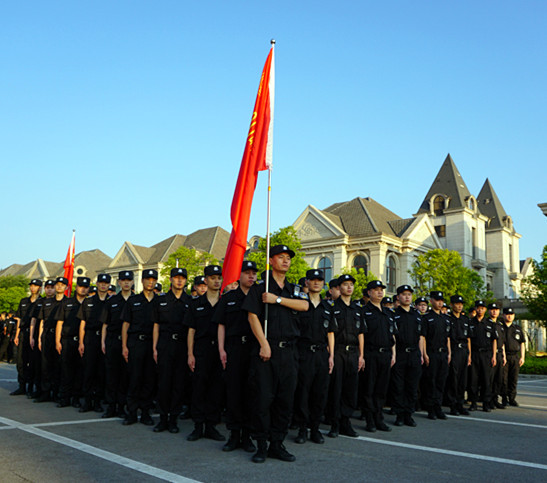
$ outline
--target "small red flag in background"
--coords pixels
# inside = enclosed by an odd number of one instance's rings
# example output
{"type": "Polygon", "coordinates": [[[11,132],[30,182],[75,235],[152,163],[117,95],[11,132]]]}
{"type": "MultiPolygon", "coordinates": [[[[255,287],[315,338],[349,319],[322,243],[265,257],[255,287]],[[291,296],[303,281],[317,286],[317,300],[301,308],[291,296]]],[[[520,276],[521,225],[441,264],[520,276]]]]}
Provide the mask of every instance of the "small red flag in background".
{"type": "Polygon", "coordinates": [[[274,94],[274,49],[273,44],[263,70],[242,160],[231,208],[232,230],[223,265],[223,280],[222,291],[225,286],[238,280],[241,270],[242,263],[247,246],[248,228],[253,197],[259,171],[270,169],[272,162],[274,94]]]}
{"type": "Polygon", "coordinates": [[[74,270],[75,248],[75,231],[73,231],[72,239],[70,244],[64,264],[64,276],[68,281],[68,285],[64,295],[71,297],[72,290],[74,270]]]}

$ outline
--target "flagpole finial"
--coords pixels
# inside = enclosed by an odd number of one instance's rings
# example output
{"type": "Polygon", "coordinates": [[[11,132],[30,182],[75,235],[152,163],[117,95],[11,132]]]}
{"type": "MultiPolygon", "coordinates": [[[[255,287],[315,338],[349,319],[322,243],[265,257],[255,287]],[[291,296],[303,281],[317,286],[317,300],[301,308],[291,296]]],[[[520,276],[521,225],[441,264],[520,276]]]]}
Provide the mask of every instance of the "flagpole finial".
{"type": "Polygon", "coordinates": [[[276,42],[276,40],[275,39],[271,39],[271,41],[270,41],[272,46],[274,46],[276,42]]]}

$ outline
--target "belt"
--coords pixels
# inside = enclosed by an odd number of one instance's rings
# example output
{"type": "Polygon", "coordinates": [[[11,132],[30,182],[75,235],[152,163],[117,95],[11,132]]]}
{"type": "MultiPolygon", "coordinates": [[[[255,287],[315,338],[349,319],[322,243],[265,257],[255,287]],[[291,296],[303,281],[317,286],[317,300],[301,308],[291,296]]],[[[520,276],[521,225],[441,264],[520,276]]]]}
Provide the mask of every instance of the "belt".
{"type": "Polygon", "coordinates": [[[239,342],[242,344],[249,342],[251,336],[245,335],[242,336],[231,336],[227,337],[227,341],[234,342],[239,342]]]}
{"type": "Polygon", "coordinates": [[[377,352],[382,353],[387,352],[391,352],[391,347],[387,348],[384,347],[376,348],[365,347],[365,351],[372,352],[377,352]]]}
{"type": "Polygon", "coordinates": [[[345,345],[337,344],[336,347],[340,348],[338,349],[347,352],[351,352],[356,351],[358,347],[355,345],[345,345]]]}
{"type": "Polygon", "coordinates": [[[478,350],[480,352],[492,352],[492,349],[490,348],[477,348],[479,349],[475,349],[478,350]]]}
{"type": "Polygon", "coordinates": [[[97,330],[96,332],[95,330],[95,335],[100,336],[101,334],[101,330],[97,330]]]}
{"type": "Polygon", "coordinates": [[[147,334],[134,334],[137,339],[141,341],[149,340],[151,339],[151,335],[147,334]]]}
{"type": "Polygon", "coordinates": [[[317,351],[326,349],[327,345],[325,344],[312,344],[310,345],[306,345],[302,346],[304,349],[309,350],[312,352],[316,352],[317,351]]]}
{"type": "Polygon", "coordinates": [[[468,349],[468,345],[465,343],[457,343],[456,347],[462,349],[468,349]]]}
{"type": "Polygon", "coordinates": [[[174,333],[172,334],[171,335],[171,339],[174,340],[179,340],[179,335],[178,333],[174,333]]]}
{"type": "Polygon", "coordinates": [[[446,352],[447,350],[447,348],[445,347],[438,347],[440,348],[430,349],[430,350],[434,352],[446,352]]]}
{"type": "Polygon", "coordinates": [[[397,348],[397,352],[405,352],[409,353],[418,350],[418,348],[416,347],[408,347],[404,348],[397,348]]]}
{"type": "Polygon", "coordinates": [[[48,331],[46,332],[53,333],[55,332],[55,329],[53,328],[51,328],[46,330],[48,331]]]}
{"type": "Polygon", "coordinates": [[[292,341],[269,341],[270,345],[271,346],[279,348],[286,348],[291,347],[295,345],[295,340],[290,340],[292,341]]]}
{"type": "Polygon", "coordinates": [[[64,340],[68,340],[79,341],[79,336],[62,336],[63,341],[64,340]]]}
{"type": "Polygon", "coordinates": [[[513,355],[520,354],[520,351],[516,350],[518,351],[507,351],[506,349],[506,355],[513,355]]]}
{"type": "Polygon", "coordinates": [[[107,331],[107,339],[114,339],[121,340],[121,334],[112,333],[108,333],[107,331]]]}

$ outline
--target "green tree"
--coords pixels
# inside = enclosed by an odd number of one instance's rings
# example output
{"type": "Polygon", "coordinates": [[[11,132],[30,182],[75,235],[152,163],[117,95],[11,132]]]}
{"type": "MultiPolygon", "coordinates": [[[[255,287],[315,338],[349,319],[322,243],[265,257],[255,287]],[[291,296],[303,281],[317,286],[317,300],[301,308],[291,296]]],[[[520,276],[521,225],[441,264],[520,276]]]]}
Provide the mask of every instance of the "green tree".
{"type": "Polygon", "coordinates": [[[203,275],[204,268],[209,265],[218,264],[218,261],[212,254],[183,246],[182,246],[170,255],[160,273],[160,282],[163,285],[164,291],[168,291],[170,273],[171,269],[177,267],[177,258],[178,260],[178,266],[187,270],[188,274],[188,285],[191,286],[193,280],[196,276],[203,275]]]}
{"type": "Polygon", "coordinates": [[[23,276],[9,276],[0,277],[0,312],[14,312],[17,310],[20,300],[26,296],[27,296],[27,290],[29,279],[23,276]]]}
{"type": "Polygon", "coordinates": [[[540,261],[533,260],[532,264],[534,269],[533,274],[523,280],[522,284],[521,299],[527,307],[530,314],[531,318],[539,322],[546,327],[547,323],[547,245],[544,246],[540,261]]]}
{"type": "Polygon", "coordinates": [[[458,252],[445,249],[435,249],[419,256],[413,264],[409,273],[414,281],[415,296],[427,296],[431,290],[443,291],[445,297],[457,294],[462,296],[468,305],[479,298],[489,301],[493,300],[493,293],[486,292],[484,281],[476,271],[463,266],[461,257],[458,252]]]}
{"type": "MultiPolygon", "coordinates": [[[[303,257],[302,246],[301,242],[296,233],[295,227],[290,226],[279,229],[270,236],[270,242],[271,246],[280,244],[285,245],[295,252],[295,256],[292,260],[290,269],[287,274],[287,280],[293,283],[297,283],[300,278],[305,276],[307,270],[311,268],[305,261],[303,257]]],[[[258,251],[250,253],[247,258],[252,261],[256,262],[259,274],[266,269],[266,239],[261,237],[258,247],[258,251]]]]}
{"type": "MultiPolygon", "coordinates": [[[[379,278],[372,273],[365,274],[364,269],[360,268],[358,271],[355,267],[343,269],[342,274],[350,274],[356,281],[354,287],[354,291],[352,296],[352,300],[356,300],[361,298],[363,293],[363,289],[365,289],[368,283],[373,280],[377,280],[379,278]]],[[[337,277],[341,275],[340,273],[337,277]]]]}

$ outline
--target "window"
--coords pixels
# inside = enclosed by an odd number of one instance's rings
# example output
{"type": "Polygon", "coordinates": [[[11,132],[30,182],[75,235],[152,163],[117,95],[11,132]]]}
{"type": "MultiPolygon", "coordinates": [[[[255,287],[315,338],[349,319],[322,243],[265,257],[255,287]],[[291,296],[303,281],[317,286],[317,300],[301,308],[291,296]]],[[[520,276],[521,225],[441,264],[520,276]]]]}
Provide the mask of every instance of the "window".
{"type": "Polygon", "coordinates": [[[395,292],[396,286],[396,262],[394,256],[388,256],[386,263],[386,281],[387,291],[391,293],[395,292]]]}
{"type": "Polygon", "coordinates": [[[477,246],[477,238],[476,229],[474,226],[472,229],[472,257],[473,259],[477,259],[477,251],[478,253],[477,246]]]}
{"type": "Polygon", "coordinates": [[[441,196],[436,196],[433,203],[433,210],[435,215],[439,216],[443,214],[445,202],[444,198],[441,196]]]}
{"type": "Polygon", "coordinates": [[[318,267],[316,268],[323,270],[324,275],[326,284],[327,282],[331,280],[333,276],[332,269],[332,262],[330,258],[328,257],[323,257],[319,260],[318,267]]]}
{"type": "Polygon", "coordinates": [[[513,247],[511,243],[508,245],[509,249],[509,270],[510,272],[514,272],[513,261],[513,247]]]}
{"type": "Polygon", "coordinates": [[[358,255],[354,258],[353,263],[353,267],[358,271],[360,270],[358,269],[363,269],[364,273],[367,274],[368,272],[368,262],[367,258],[363,255],[358,255]]]}
{"type": "Polygon", "coordinates": [[[446,225],[438,225],[440,226],[435,226],[435,230],[438,237],[446,237],[446,225]]]}
{"type": "Polygon", "coordinates": [[[469,198],[468,203],[468,208],[473,211],[475,211],[475,202],[473,198],[469,198]]]}

